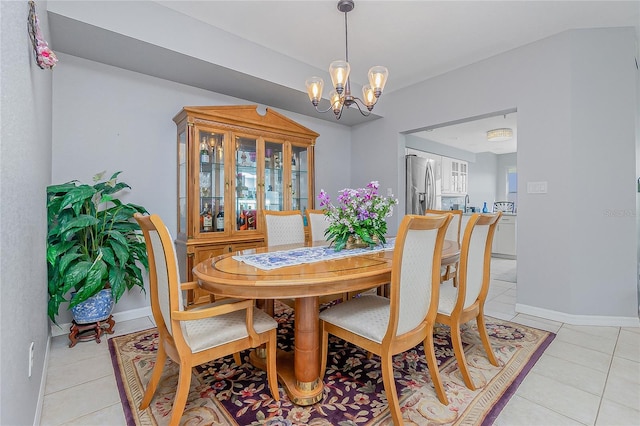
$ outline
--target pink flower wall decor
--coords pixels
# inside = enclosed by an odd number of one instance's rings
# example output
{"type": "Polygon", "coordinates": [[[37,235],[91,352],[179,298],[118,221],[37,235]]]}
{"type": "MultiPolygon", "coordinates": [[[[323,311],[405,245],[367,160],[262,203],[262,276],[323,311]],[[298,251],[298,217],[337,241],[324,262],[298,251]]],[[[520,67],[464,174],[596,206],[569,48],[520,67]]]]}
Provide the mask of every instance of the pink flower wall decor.
{"type": "Polygon", "coordinates": [[[41,32],[39,25],[39,21],[36,14],[35,7],[35,1],[29,1],[28,31],[32,43],[37,64],[42,69],[50,69],[55,66],[58,60],[54,52],[49,47],[41,32]]]}

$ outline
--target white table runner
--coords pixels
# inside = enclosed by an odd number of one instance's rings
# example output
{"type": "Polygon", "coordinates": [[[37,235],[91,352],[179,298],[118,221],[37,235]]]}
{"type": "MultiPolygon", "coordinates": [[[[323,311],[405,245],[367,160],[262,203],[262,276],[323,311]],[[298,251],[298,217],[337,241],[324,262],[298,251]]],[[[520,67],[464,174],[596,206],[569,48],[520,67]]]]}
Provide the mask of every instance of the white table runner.
{"type": "Polygon", "coordinates": [[[396,238],[387,238],[385,245],[378,245],[372,248],[361,248],[337,251],[331,246],[305,247],[266,253],[233,256],[234,259],[263,270],[270,270],[288,266],[304,264],[365,254],[369,254],[384,251],[393,251],[396,238]]]}

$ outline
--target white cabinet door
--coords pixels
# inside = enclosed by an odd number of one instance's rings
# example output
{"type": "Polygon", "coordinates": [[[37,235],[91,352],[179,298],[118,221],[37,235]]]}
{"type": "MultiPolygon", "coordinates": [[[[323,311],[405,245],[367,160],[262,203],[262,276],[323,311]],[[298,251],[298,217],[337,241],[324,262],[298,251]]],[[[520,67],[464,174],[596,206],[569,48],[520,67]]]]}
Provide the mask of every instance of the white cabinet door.
{"type": "Polygon", "coordinates": [[[455,196],[464,195],[467,193],[467,178],[468,162],[454,159],[446,157],[442,157],[442,195],[451,195],[455,196]]]}
{"type": "Polygon", "coordinates": [[[447,157],[442,157],[442,194],[449,194],[454,192],[454,188],[452,186],[452,159],[447,157]]]}
{"type": "Polygon", "coordinates": [[[504,215],[500,220],[497,226],[492,247],[492,252],[495,254],[511,256],[516,256],[516,216],[508,216],[504,215]]]}

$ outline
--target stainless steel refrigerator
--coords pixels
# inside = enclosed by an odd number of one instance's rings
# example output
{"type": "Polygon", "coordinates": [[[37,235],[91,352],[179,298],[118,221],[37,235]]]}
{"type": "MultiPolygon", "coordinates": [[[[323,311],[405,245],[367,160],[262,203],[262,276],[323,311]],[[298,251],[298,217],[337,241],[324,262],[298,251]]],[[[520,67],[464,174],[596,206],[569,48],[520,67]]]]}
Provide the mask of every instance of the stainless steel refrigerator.
{"type": "Polygon", "coordinates": [[[442,206],[441,197],[441,165],[436,158],[427,158],[411,154],[406,156],[406,197],[405,214],[424,214],[425,210],[432,209],[440,210],[442,206]]]}

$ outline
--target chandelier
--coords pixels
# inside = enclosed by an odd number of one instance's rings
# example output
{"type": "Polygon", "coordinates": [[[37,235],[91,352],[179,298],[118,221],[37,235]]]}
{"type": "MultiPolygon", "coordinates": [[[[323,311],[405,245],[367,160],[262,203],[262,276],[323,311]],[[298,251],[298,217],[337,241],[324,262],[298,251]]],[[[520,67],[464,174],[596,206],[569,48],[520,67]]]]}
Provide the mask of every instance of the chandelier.
{"type": "Polygon", "coordinates": [[[513,130],[510,128],[500,128],[487,131],[487,140],[496,142],[510,140],[513,136],[513,130]]]}
{"type": "Polygon", "coordinates": [[[352,95],[350,87],[350,81],[349,77],[350,71],[348,48],[347,14],[354,9],[354,0],[338,0],[337,7],[340,12],[344,12],[345,24],[345,60],[336,60],[330,64],[329,71],[334,89],[330,94],[330,107],[322,111],[318,107],[322,94],[324,83],[323,79],[319,77],[312,77],[306,80],[306,86],[309,97],[316,110],[322,114],[332,110],[339,121],[341,117],[343,108],[355,105],[363,116],[368,116],[382,93],[388,76],[388,68],[381,66],[373,66],[368,73],[369,84],[363,86],[361,99],[352,95]],[[367,111],[362,110],[365,106],[367,111]]]}

